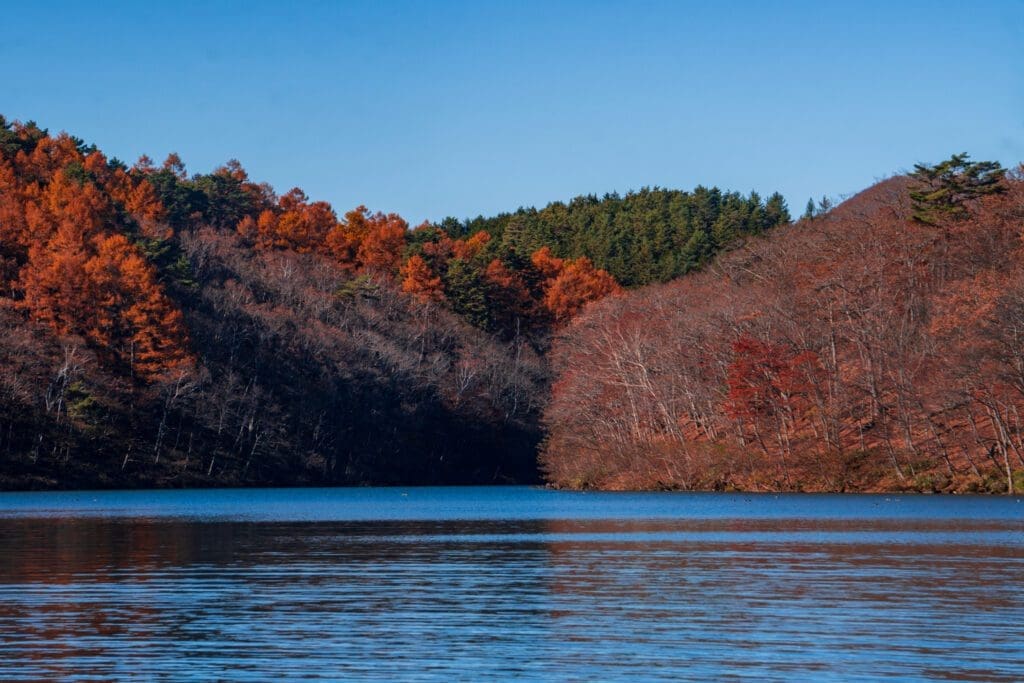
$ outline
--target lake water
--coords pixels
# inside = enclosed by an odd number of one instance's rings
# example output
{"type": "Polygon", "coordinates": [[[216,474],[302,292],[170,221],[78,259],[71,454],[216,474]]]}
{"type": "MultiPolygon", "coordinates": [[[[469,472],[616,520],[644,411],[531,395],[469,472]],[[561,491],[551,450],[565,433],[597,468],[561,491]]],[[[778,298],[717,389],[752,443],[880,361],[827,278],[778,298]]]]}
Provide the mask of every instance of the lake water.
{"type": "Polygon", "coordinates": [[[571,493],[521,487],[497,488],[307,489],[0,494],[0,676],[1,680],[250,680],[285,679],[382,680],[856,680],[861,679],[1024,680],[1024,503],[1020,498],[990,497],[571,493]]]}

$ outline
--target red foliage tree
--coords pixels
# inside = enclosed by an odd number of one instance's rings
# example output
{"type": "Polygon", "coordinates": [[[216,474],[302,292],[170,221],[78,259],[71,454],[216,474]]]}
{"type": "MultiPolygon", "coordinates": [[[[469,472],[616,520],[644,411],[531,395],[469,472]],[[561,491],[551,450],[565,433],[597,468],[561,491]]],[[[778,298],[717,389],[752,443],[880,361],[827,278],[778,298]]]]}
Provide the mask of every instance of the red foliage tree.
{"type": "Polygon", "coordinates": [[[802,388],[794,361],[796,357],[784,347],[765,342],[744,334],[732,343],[733,359],[727,370],[728,403],[726,412],[735,417],[757,417],[774,415],[783,407],[791,403],[802,388]]]}
{"type": "Polygon", "coordinates": [[[517,318],[526,319],[534,314],[534,304],[527,286],[521,274],[510,269],[499,259],[492,259],[484,272],[484,278],[488,286],[488,292],[495,323],[500,329],[510,329],[517,318]]]}

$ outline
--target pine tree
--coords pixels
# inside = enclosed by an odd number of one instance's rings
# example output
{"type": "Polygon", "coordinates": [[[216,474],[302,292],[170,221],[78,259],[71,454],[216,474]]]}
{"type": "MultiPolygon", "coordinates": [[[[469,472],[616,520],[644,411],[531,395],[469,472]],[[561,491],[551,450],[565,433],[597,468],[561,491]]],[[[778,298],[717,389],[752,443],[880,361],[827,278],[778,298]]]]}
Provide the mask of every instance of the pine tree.
{"type": "Polygon", "coordinates": [[[687,271],[698,267],[704,263],[714,252],[714,245],[705,231],[700,228],[692,233],[683,250],[684,267],[687,271]]]}
{"type": "Polygon", "coordinates": [[[968,216],[967,203],[980,197],[1005,191],[1004,179],[1005,171],[997,161],[971,162],[967,153],[954,154],[947,160],[933,166],[917,163],[911,176],[916,182],[910,194],[914,210],[914,219],[919,222],[933,225],[946,220],[962,220],[968,216]]]}
{"type": "Polygon", "coordinates": [[[765,205],[762,217],[762,223],[759,229],[763,231],[779,225],[784,225],[791,222],[791,217],[785,200],[780,193],[776,192],[770,196],[765,205]]]}
{"type": "Polygon", "coordinates": [[[809,198],[807,202],[804,214],[802,215],[802,219],[807,220],[812,220],[816,215],[816,206],[815,202],[813,198],[809,198]]]}
{"type": "Polygon", "coordinates": [[[480,273],[469,263],[461,259],[454,258],[449,261],[446,280],[446,296],[453,310],[473,325],[481,329],[487,329],[490,322],[487,301],[487,286],[480,273]]]}

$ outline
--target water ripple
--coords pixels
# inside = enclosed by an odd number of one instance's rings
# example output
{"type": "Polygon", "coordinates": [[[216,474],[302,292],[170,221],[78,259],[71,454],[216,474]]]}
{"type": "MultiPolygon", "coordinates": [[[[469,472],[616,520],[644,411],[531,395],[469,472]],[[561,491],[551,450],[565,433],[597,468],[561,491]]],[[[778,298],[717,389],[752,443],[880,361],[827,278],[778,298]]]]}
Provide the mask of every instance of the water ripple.
{"type": "MultiPolygon", "coordinates": [[[[645,509],[650,516],[599,517],[589,506],[575,516],[561,507],[562,517],[530,518],[521,513],[460,520],[444,509],[413,519],[350,520],[337,513],[312,519],[252,520],[248,514],[206,515],[55,514],[19,502],[0,515],[0,680],[56,680],[505,680],[1024,680],[1024,602],[1024,521],[1013,500],[960,505],[960,514],[879,516],[869,508],[858,518],[842,497],[843,514],[833,514],[835,497],[809,496],[801,506],[786,500],[783,516],[756,510],[748,517],[713,514],[708,498],[698,499],[703,514],[688,515],[677,499],[645,509]]],[[[304,510],[316,505],[315,492],[296,491],[304,510]]],[[[477,509],[497,506],[484,489],[477,509]]]]}

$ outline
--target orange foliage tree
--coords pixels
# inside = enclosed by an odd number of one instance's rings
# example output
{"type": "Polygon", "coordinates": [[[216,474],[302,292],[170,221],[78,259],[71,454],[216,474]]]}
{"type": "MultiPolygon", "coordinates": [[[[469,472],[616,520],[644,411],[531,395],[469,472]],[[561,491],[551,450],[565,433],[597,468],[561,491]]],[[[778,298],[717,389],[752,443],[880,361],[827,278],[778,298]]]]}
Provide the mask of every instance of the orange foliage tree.
{"type": "Polygon", "coordinates": [[[402,285],[402,291],[411,294],[425,301],[439,301],[444,298],[442,279],[433,273],[430,267],[422,257],[418,255],[411,256],[401,269],[402,285]]]}
{"type": "Polygon", "coordinates": [[[89,239],[74,223],[62,223],[56,234],[46,244],[33,247],[22,277],[24,296],[22,304],[36,320],[47,324],[60,334],[80,334],[111,360],[125,365],[135,375],[143,379],[151,379],[188,363],[187,336],[181,314],[159,287],[155,270],[122,234],[97,235],[89,239]]]}
{"type": "Polygon", "coordinates": [[[391,274],[399,267],[409,225],[397,214],[371,214],[365,206],[360,206],[346,213],[342,222],[337,224],[326,236],[323,248],[344,269],[354,271],[365,269],[384,274],[391,274]]]}
{"type": "Polygon", "coordinates": [[[304,192],[298,188],[294,188],[279,198],[277,208],[262,211],[256,219],[251,216],[244,216],[236,228],[240,234],[250,240],[260,249],[288,249],[300,252],[308,252],[322,249],[325,239],[337,224],[337,217],[328,202],[310,202],[304,192]]]}
{"type": "Polygon", "coordinates": [[[84,271],[90,293],[91,313],[85,335],[100,347],[109,351],[130,368],[132,373],[146,379],[152,379],[170,371],[182,368],[191,361],[187,348],[187,335],[181,313],[163,293],[158,284],[155,270],[123,235],[116,234],[97,240],[95,255],[84,264],[84,271]]]}
{"type": "Polygon", "coordinates": [[[597,269],[587,257],[570,260],[562,259],[554,256],[549,248],[545,246],[535,252],[531,258],[531,262],[543,279],[543,305],[556,321],[563,322],[578,314],[586,304],[622,290],[612,276],[602,269],[597,269]]]}
{"type": "Polygon", "coordinates": [[[41,138],[30,154],[19,150],[13,163],[0,163],[0,192],[12,200],[8,210],[21,216],[18,221],[0,221],[21,234],[10,236],[22,251],[15,259],[21,263],[16,286],[21,295],[18,303],[34,320],[47,325],[60,335],[79,334],[106,359],[129,368],[134,376],[147,380],[191,362],[182,314],[163,292],[156,270],[121,231],[134,222],[141,237],[166,240],[172,233],[164,221],[164,209],[154,189],[144,177],[134,177],[109,164],[99,151],[83,156],[74,140],[65,135],[41,138]]]}
{"type": "Polygon", "coordinates": [[[458,258],[465,261],[469,261],[477,257],[490,241],[491,237],[489,233],[482,231],[476,233],[469,238],[464,240],[455,240],[452,244],[452,253],[454,258],[458,258]]]}
{"type": "Polygon", "coordinates": [[[558,258],[553,255],[549,247],[545,246],[532,253],[531,262],[535,269],[540,273],[542,277],[549,280],[555,278],[562,270],[565,263],[564,259],[558,258]]]}
{"type": "Polygon", "coordinates": [[[400,262],[408,231],[408,224],[397,214],[378,214],[368,218],[361,242],[357,251],[357,260],[362,268],[378,273],[389,274],[396,270],[400,262]]]}
{"type": "Polygon", "coordinates": [[[47,324],[59,334],[68,334],[74,331],[83,331],[82,319],[91,308],[90,294],[85,273],[85,265],[89,258],[88,248],[89,237],[81,225],[70,221],[60,223],[55,234],[48,240],[34,244],[29,249],[28,262],[22,270],[19,284],[24,294],[22,304],[36,320],[47,324]]]}

